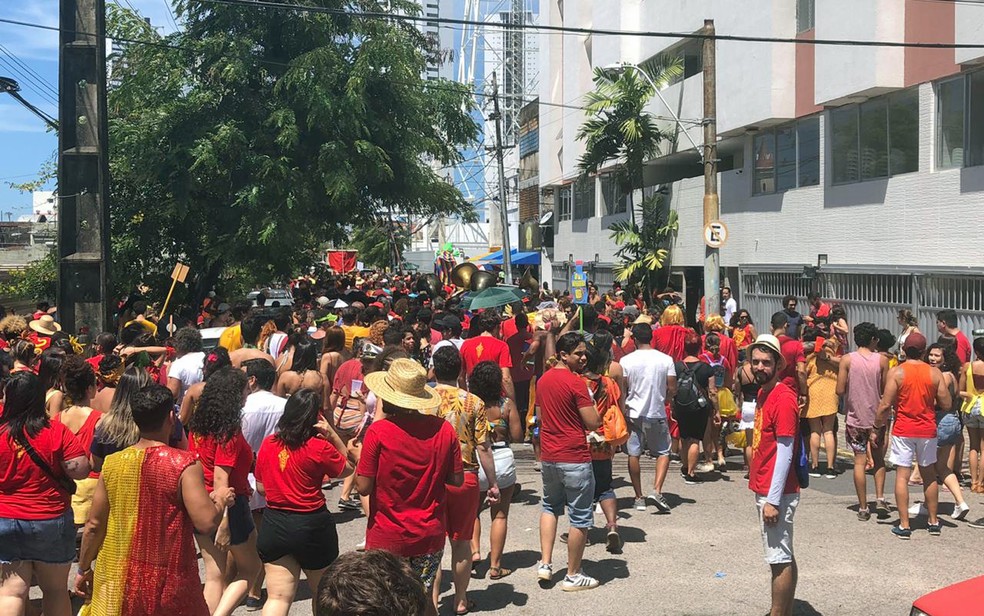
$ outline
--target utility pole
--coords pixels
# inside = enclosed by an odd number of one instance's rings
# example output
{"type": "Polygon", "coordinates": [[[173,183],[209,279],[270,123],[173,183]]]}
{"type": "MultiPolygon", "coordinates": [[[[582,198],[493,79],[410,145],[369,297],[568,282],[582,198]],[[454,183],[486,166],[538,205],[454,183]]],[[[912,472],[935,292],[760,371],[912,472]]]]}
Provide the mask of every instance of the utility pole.
{"type": "Polygon", "coordinates": [[[503,157],[503,150],[501,134],[501,122],[502,118],[499,105],[498,92],[497,73],[493,71],[492,78],[493,98],[496,141],[495,149],[498,167],[499,195],[499,214],[501,222],[502,237],[503,270],[505,274],[505,284],[512,284],[511,259],[509,237],[508,210],[503,157]]]}
{"type": "MultiPolygon", "coordinates": [[[[707,19],[704,23],[703,34],[707,35],[703,40],[702,50],[703,66],[703,104],[704,150],[703,154],[704,174],[703,221],[705,227],[719,218],[719,208],[717,178],[718,157],[716,143],[717,139],[716,116],[716,66],[715,51],[716,45],[714,20],[707,19]]],[[[719,277],[720,273],[720,262],[719,249],[706,246],[703,277],[704,281],[705,315],[720,315],[719,277]]],[[[704,232],[701,228],[702,237],[704,232]]]]}
{"type": "Polygon", "coordinates": [[[106,48],[105,0],[60,0],[59,70],[59,123],[58,206],[58,292],[57,303],[60,319],[69,331],[77,334],[85,327],[94,335],[108,329],[109,230],[109,199],[108,132],[106,94],[106,48]]]}

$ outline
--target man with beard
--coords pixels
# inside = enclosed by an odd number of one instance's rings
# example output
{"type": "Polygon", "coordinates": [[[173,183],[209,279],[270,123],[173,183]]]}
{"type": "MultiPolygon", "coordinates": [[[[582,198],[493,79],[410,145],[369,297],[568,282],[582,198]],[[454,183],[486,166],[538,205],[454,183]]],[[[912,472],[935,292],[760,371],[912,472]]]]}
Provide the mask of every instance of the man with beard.
{"type": "Polygon", "coordinates": [[[793,467],[794,445],[799,426],[799,411],[796,393],[779,379],[784,362],[779,340],[773,335],[760,335],[750,347],[750,359],[753,376],[759,385],[750,468],[749,487],[755,494],[766,561],[771,567],[772,579],[772,616],[791,616],[798,574],[793,552],[793,518],[798,505],[800,488],[793,467]]]}

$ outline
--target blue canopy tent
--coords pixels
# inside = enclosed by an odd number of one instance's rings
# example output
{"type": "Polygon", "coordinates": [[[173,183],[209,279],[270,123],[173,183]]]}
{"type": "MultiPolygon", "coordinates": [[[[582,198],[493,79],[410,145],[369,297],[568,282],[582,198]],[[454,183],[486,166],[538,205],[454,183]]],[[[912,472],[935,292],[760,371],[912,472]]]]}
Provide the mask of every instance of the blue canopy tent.
{"type": "MultiPolygon", "coordinates": [[[[510,251],[512,266],[531,266],[540,264],[540,252],[521,252],[514,249],[510,251]]],[[[482,264],[497,265],[501,265],[503,261],[502,249],[483,256],[472,260],[476,265],[482,264]]]]}

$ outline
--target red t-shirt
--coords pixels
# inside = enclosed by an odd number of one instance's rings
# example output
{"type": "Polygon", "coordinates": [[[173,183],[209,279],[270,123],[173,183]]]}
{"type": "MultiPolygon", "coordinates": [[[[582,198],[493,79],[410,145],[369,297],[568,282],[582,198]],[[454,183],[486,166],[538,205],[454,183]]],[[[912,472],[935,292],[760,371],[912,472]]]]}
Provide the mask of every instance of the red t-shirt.
{"type": "Polygon", "coordinates": [[[546,462],[561,463],[591,462],[590,451],[585,436],[585,427],[578,409],[593,406],[594,402],[583,379],[566,368],[553,368],[546,371],[538,381],[536,387],[536,405],[539,409],[541,450],[541,459],[546,462]]]}
{"type": "Polygon", "coordinates": [[[370,497],[370,510],[366,536],[366,549],[383,549],[403,557],[418,556],[442,550],[446,540],[446,492],[445,481],[449,474],[463,472],[461,452],[456,432],[449,422],[440,417],[416,414],[392,416],[371,424],[365,433],[357,475],[375,478],[375,487],[370,497]]]}
{"type": "Polygon", "coordinates": [[[329,441],[313,436],[297,449],[291,450],[281,443],[273,434],[263,440],[258,452],[254,473],[257,480],[263,483],[268,508],[299,513],[319,511],[325,507],[325,498],[321,488],[325,476],[337,477],[345,470],[346,459],[329,441]]]}
{"type": "MultiPolygon", "coordinates": [[[[780,382],[767,394],[760,392],[757,402],[749,477],[749,488],[758,495],[767,496],[771,485],[777,454],[777,438],[782,437],[797,437],[799,430],[799,413],[797,395],[792,389],[780,382]]],[[[790,467],[782,494],[798,493],[800,489],[795,470],[795,450],[794,459],[790,467]]]]}
{"type": "Polygon", "coordinates": [[[461,349],[462,358],[465,367],[466,375],[470,375],[476,365],[483,361],[495,361],[501,367],[509,368],[513,367],[508,345],[500,339],[485,334],[464,340],[461,349]]]}
{"type": "Polygon", "coordinates": [[[253,453],[248,443],[240,431],[224,444],[219,445],[213,436],[203,437],[196,434],[191,434],[189,439],[190,451],[195,452],[203,467],[206,487],[209,492],[213,491],[214,467],[219,466],[230,467],[229,476],[229,485],[234,489],[237,496],[243,495],[249,497],[252,492],[248,479],[248,475],[253,461],[253,453]]]}
{"type": "Polygon", "coordinates": [[[894,436],[912,438],[932,438],[938,436],[935,418],[936,390],[933,386],[931,367],[923,362],[905,361],[899,367],[903,373],[903,378],[898,390],[896,405],[896,416],[892,431],[894,436]]]}
{"type": "Polygon", "coordinates": [[[93,369],[98,376],[99,370],[99,364],[105,356],[104,354],[99,354],[85,360],[93,369]]]}
{"type": "Polygon", "coordinates": [[[782,335],[778,337],[781,353],[784,359],[785,366],[780,373],[780,382],[784,384],[792,390],[794,394],[804,393],[799,391],[796,367],[797,363],[805,363],[805,352],[802,342],[787,336],[782,335]]]}
{"type": "Polygon", "coordinates": [[[962,331],[958,331],[956,335],[956,352],[958,357],[962,363],[968,363],[971,359],[971,352],[972,348],[968,338],[964,335],[962,331]]]}
{"type": "MultiPolygon", "coordinates": [[[[334,393],[340,394],[344,391],[346,395],[351,394],[350,389],[352,380],[364,380],[361,359],[351,359],[342,363],[336,371],[333,378],[332,389],[334,393]]],[[[363,384],[362,392],[367,394],[368,388],[363,384]]]]}
{"type": "Polygon", "coordinates": [[[687,333],[687,329],[679,325],[668,325],[660,327],[654,331],[652,341],[653,348],[671,357],[676,361],[682,361],[686,355],[684,351],[684,343],[687,333]]]}
{"type": "Polygon", "coordinates": [[[506,343],[510,351],[510,360],[512,365],[511,372],[511,376],[514,383],[519,383],[528,382],[535,376],[535,372],[532,366],[523,362],[523,357],[526,351],[528,350],[533,339],[532,333],[527,329],[521,332],[517,331],[506,339],[506,343]]]}
{"type": "Polygon", "coordinates": [[[500,324],[500,333],[503,340],[508,340],[519,331],[515,321],[515,317],[511,317],[500,324]]]}
{"type": "MultiPolygon", "coordinates": [[[[0,428],[0,517],[24,520],[42,520],[55,518],[63,514],[70,505],[71,499],[31,458],[8,434],[6,426],[0,428]]],[[[87,455],[77,439],[68,428],[58,421],[53,421],[35,437],[28,436],[28,441],[56,474],[63,475],[62,462],[87,455]]]]}

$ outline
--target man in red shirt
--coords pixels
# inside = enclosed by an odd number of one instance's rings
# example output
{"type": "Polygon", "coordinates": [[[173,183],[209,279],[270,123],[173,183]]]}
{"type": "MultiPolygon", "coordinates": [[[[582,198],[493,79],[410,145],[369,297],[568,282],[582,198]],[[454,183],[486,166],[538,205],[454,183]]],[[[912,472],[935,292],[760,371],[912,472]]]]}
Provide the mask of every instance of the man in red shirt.
{"type": "Polygon", "coordinates": [[[781,311],[773,314],[771,321],[772,332],[779,342],[784,365],[780,370],[779,379],[797,395],[800,407],[804,407],[807,400],[806,365],[805,352],[802,342],[786,335],[788,320],[788,315],[781,311]]]}
{"type": "Polygon", "coordinates": [[[896,465],[895,497],[899,515],[899,524],[891,529],[900,539],[910,539],[912,534],[909,524],[908,497],[908,484],[914,462],[918,465],[923,484],[928,518],[927,531],[932,535],[941,535],[941,527],[937,515],[939,486],[936,473],[937,445],[936,408],[946,413],[951,407],[952,400],[940,370],[922,361],[927,345],[926,339],[920,332],[911,332],[902,345],[907,360],[889,372],[874,424],[876,431],[886,425],[889,411],[894,405],[896,412],[892,431],[890,461],[896,465]]]}
{"type": "Polygon", "coordinates": [[[829,318],[831,309],[829,304],[825,303],[817,293],[811,293],[806,296],[811,308],[810,313],[804,320],[812,324],[823,333],[824,337],[829,336],[829,318]]]}
{"type": "Polygon", "coordinates": [[[759,385],[749,477],[749,487],[755,494],[767,564],[772,568],[772,616],[791,616],[798,573],[793,551],[793,518],[799,502],[799,484],[793,469],[796,439],[799,431],[799,411],[796,395],[792,389],[779,380],[784,361],[779,340],[773,335],[761,335],[749,348],[751,366],[754,378],[759,385]]]}
{"type": "Polygon", "coordinates": [[[456,432],[444,418],[425,414],[421,411],[437,408],[441,397],[427,384],[426,370],[414,360],[395,359],[387,372],[378,371],[365,376],[365,383],[381,403],[385,419],[372,423],[365,433],[355,483],[360,494],[370,498],[370,509],[366,535],[366,550],[384,549],[406,559],[426,590],[433,595],[427,609],[428,616],[436,616],[438,588],[433,582],[440,567],[446,539],[446,486],[459,487],[464,483],[462,456],[456,432]]]}
{"type": "Polygon", "coordinates": [[[493,310],[486,310],[472,319],[470,331],[471,336],[462,343],[461,350],[463,365],[463,375],[467,378],[471,373],[475,366],[482,361],[495,361],[501,368],[503,375],[503,387],[505,395],[515,402],[516,396],[510,370],[513,365],[508,345],[498,337],[501,320],[499,314],[493,310]]]}
{"type": "Polygon", "coordinates": [[[536,405],[540,419],[541,471],[543,482],[542,512],[539,523],[541,554],[538,577],[542,585],[552,583],[552,554],[557,528],[557,519],[567,509],[570,520],[568,543],[568,570],[563,582],[563,590],[569,592],[596,588],[600,583],[580,570],[588,530],[593,526],[593,500],[595,483],[590,452],[584,431],[593,431],[601,425],[601,420],[585,382],[579,375],[586,363],[586,348],[582,334],[569,331],[556,341],[557,364],[538,380],[536,390],[536,405]]]}
{"type": "Polygon", "coordinates": [[[958,321],[956,311],[947,309],[937,313],[937,329],[941,335],[948,335],[954,337],[956,341],[956,353],[959,359],[963,363],[968,363],[971,359],[971,345],[968,339],[958,327],[958,321]]]}

